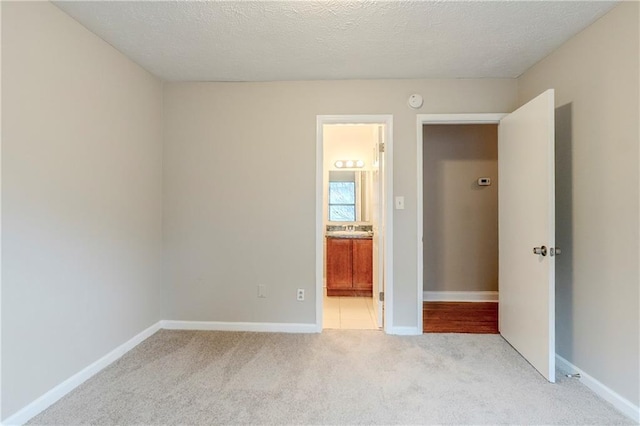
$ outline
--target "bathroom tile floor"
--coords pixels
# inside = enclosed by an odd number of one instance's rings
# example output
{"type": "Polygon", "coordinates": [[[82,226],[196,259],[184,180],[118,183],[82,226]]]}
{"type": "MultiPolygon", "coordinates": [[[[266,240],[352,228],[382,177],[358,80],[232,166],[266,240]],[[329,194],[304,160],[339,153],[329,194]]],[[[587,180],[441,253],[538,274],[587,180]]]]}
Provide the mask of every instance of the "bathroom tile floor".
{"type": "Polygon", "coordinates": [[[323,302],[323,329],[363,329],[378,330],[375,319],[373,308],[373,299],[370,297],[330,297],[325,294],[323,302]]]}

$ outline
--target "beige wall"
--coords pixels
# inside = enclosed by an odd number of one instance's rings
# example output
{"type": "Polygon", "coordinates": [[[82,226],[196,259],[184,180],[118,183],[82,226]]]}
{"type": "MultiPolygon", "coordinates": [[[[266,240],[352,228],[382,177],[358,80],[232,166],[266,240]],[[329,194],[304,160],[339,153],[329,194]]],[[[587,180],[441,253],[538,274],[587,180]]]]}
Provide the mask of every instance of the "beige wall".
{"type": "Polygon", "coordinates": [[[143,70],[48,2],[2,2],[2,292],[2,419],[10,415],[162,318],[160,310],[161,212],[161,157],[162,83],[143,70]]]}
{"type": "Polygon", "coordinates": [[[498,291],[498,181],[497,124],[483,125],[424,125],[423,137],[424,245],[424,291],[498,291]],[[491,186],[477,186],[478,177],[491,177],[491,186]]]}
{"type": "Polygon", "coordinates": [[[393,114],[394,193],[405,197],[405,210],[394,210],[394,326],[421,327],[417,322],[417,206],[416,113],[509,112],[516,107],[516,80],[482,80],[407,80],[244,83],[169,83],[165,85],[164,207],[165,277],[172,306],[169,317],[178,320],[244,321],[315,323],[315,240],[316,116],[320,114],[393,114]],[[421,93],[425,98],[425,106],[416,112],[406,105],[411,93],[421,93]],[[306,288],[307,300],[302,304],[295,299],[296,288],[306,288]],[[268,298],[257,299],[257,284],[267,285],[268,298]]]}
{"type": "Polygon", "coordinates": [[[624,2],[519,78],[519,99],[521,104],[548,88],[556,89],[557,211],[557,243],[564,251],[557,261],[557,304],[556,308],[557,350],[559,354],[636,405],[640,402],[639,340],[640,336],[639,301],[638,195],[639,103],[639,59],[638,2],[624,2]]]}

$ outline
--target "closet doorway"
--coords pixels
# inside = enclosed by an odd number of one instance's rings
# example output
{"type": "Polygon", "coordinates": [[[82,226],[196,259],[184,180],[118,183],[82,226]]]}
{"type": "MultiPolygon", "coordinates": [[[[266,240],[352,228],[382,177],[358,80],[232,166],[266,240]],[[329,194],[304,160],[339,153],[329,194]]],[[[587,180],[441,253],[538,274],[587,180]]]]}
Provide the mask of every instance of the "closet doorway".
{"type": "MultiPolygon", "coordinates": [[[[499,190],[498,195],[498,256],[499,294],[498,328],[501,335],[511,345],[550,382],[555,382],[555,268],[557,255],[561,254],[561,248],[556,246],[555,230],[555,91],[549,89],[509,114],[426,114],[417,116],[418,132],[418,276],[419,302],[423,301],[423,238],[428,241],[429,235],[423,232],[423,138],[426,124],[468,125],[481,124],[497,124],[499,190]]],[[[490,177],[480,176],[476,182],[477,186],[490,186],[490,177]]],[[[423,311],[419,310],[419,320],[421,324],[423,311]]],[[[473,240],[467,235],[466,242],[473,240]]]]}
{"type": "Polygon", "coordinates": [[[424,124],[423,129],[423,277],[424,298],[423,311],[423,332],[475,333],[498,334],[498,125],[494,123],[483,124],[424,124]]]}

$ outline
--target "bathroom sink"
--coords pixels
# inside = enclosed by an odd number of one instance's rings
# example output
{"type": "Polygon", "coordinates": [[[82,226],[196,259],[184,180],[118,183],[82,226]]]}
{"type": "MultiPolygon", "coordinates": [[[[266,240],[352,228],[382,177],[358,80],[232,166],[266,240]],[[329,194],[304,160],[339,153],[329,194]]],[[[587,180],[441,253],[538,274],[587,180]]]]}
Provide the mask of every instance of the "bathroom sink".
{"type": "Polygon", "coordinates": [[[326,236],[336,238],[368,238],[372,237],[373,233],[368,231],[331,231],[326,233],[326,236]]]}

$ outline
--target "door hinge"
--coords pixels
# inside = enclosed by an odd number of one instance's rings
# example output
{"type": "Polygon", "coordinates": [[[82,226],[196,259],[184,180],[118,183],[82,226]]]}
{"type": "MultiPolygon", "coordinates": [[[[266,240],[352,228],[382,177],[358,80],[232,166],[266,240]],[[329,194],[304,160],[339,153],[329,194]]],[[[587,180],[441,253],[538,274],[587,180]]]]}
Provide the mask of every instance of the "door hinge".
{"type": "Polygon", "coordinates": [[[384,292],[379,292],[379,301],[383,302],[384,300],[384,292]]]}
{"type": "Polygon", "coordinates": [[[385,143],[379,143],[379,152],[384,153],[385,151],[385,143]]]}

